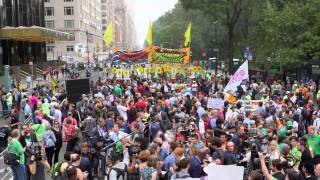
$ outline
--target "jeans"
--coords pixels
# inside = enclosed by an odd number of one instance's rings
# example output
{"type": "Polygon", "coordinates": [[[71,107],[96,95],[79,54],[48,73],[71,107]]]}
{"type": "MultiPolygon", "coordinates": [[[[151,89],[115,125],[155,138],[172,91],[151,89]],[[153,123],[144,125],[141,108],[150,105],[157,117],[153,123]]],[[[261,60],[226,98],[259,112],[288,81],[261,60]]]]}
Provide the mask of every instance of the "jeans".
{"type": "Polygon", "coordinates": [[[25,165],[21,164],[17,165],[19,166],[11,166],[13,174],[13,178],[14,176],[13,180],[27,180],[26,170],[25,165]]]}

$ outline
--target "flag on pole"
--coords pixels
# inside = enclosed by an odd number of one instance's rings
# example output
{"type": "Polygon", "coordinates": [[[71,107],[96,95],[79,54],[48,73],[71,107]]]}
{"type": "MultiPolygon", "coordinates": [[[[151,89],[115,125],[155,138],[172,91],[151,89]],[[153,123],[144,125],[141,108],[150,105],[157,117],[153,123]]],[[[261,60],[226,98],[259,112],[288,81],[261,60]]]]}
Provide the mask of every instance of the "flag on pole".
{"type": "Polygon", "coordinates": [[[152,45],[153,38],[152,35],[152,24],[150,20],[148,30],[147,39],[146,39],[149,45],[152,45]]]}
{"type": "Polygon", "coordinates": [[[223,93],[227,93],[229,91],[235,92],[237,91],[237,87],[241,84],[243,80],[249,79],[248,66],[248,61],[246,60],[237,70],[234,74],[230,79],[228,83],[224,89],[223,93]]]}
{"type": "Polygon", "coordinates": [[[189,46],[189,45],[191,42],[191,21],[186,31],[184,37],[185,35],[185,47],[189,46]]]}
{"type": "Polygon", "coordinates": [[[112,44],[113,40],[113,29],[112,22],[110,22],[104,34],[104,37],[103,38],[106,45],[108,45],[112,44]]]}

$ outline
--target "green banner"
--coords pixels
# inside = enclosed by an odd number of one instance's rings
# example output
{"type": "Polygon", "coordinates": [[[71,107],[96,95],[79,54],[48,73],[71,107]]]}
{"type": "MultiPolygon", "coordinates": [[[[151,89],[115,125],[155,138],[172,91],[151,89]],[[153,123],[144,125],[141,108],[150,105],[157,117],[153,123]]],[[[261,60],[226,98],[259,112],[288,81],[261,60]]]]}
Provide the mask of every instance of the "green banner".
{"type": "Polygon", "coordinates": [[[183,63],[184,61],[184,54],[171,54],[157,53],[153,53],[151,57],[152,58],[151,60],[155,63],[183,63]]]}

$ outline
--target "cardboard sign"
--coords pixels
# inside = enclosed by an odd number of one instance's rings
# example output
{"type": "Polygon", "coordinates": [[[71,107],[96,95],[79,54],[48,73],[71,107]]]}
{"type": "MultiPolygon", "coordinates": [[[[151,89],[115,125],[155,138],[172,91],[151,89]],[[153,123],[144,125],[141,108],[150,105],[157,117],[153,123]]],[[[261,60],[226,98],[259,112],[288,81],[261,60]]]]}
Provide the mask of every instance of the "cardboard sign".
{"type": "Polygon", "coordinates": [[[217,98],[210,98],[208,99],[207,108],[212,108],[223,109],[224,105],[224,100],[217,98]]]}

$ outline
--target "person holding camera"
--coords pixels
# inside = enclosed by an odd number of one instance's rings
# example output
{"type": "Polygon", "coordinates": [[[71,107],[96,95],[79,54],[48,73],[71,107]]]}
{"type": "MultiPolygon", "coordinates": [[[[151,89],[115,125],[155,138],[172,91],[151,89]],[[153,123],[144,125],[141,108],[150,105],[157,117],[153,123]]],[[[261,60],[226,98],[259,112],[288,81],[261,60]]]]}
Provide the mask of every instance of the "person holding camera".
{"type": "Polygon", "coordinates": [[[260,164],[263,174],[266,178],[266,180],[285,180],[285,176],[282,172],[282,164],[280,159],[276,159],[272,161],[272,173],[269,173],[269,171],[266,165],[265,158],[265,156],[261,153],[259,151],[258,155],[259,155],[260,164]]]}
{"type": "Polygon", "coordinates": [[[45,149],[44,145],[40,144],[39,144],[41,149],[40,154],[41,152],[40,156],[37,154],[32,154],[30,158],[28,159],[27,164],[29,168],[30,172],[30,180],[40,180],[38,179],[44,180],[46,179],[45,170],[49,172],[50,170],[50,166],[45,155],[45,149]]]}
{"type": "Polygon", "coordinates": [[[110,153],[109,158],[109,159],[111,162],[110,166],[107,171],[107,176],[106,174],[105,180],[126,180],[127,178],[127,169],[130,161],[129,159],[129,155],[128,151],[126,147],[127,144],[126,141],[122,140],[121,143],[122,152],[115,151],[115,150],[110,153]]]}

